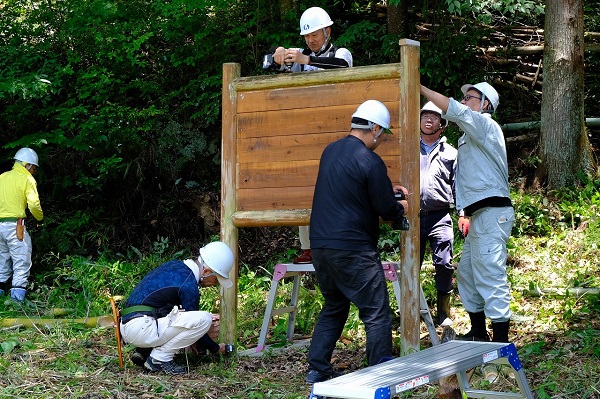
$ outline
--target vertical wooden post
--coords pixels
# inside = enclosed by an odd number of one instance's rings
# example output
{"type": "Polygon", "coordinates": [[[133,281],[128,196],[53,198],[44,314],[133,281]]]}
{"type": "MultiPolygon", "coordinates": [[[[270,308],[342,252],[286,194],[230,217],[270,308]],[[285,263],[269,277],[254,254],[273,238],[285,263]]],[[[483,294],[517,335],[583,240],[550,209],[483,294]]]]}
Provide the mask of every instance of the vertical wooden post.
{"type": "Polygon", "coordinates": [[[401,184],[407,188],[409,193],[408,199],[409,208],[406,216],[410,223],[410,230],[400,233],[401,267],[401,290],[403,297],[401,308],[401,354],[405,355],[419,350],[420,312],[419,300],[420,296],[420,225],[419,221],[420,193],[419,130],[420,90],[420,45],[417,41],[402,39],[400,43],[401,76],[400,83],[400,99],[399,103],[400,127],[406,129],[398,135],[403,152],[400,161],[402,165],[403,174],[400,178],[401,184]]]}
{"type": "Polygon", "coordinates": [[[241,65],[236,63],[225,63],[223,67],[222,102],[221,190],[221,240],[230,246],[234,254],[234,266],[229,275],[234,284],[228,289],[221,288],[221,312],[220,317],[221,323],[220,328],[221,342],[236,343],[236,337],[237,299],[238,285],[238,229],[233,225],[232,216],[236,209],[236,192],[237,124],[236,110],[237,106],[237,93],[232,87],[232,82],[241,76],[241,65]]]}

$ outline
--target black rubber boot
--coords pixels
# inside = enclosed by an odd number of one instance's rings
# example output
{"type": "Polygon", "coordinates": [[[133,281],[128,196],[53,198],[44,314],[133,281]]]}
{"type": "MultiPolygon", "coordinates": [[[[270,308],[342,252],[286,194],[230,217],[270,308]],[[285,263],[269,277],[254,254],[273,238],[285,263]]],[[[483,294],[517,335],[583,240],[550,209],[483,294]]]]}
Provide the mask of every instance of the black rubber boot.
{"type": "Polygon", "coordinates": [[[438,290],[437,297],[437,318],[436,320],[438,325],[441,325],[446,318],[451,317],[450,308],[450,302],[451,294],[447,293],[439,292],[438,290]]]}
{"type": "Polygon", "coordinates": [[[492,322],[493,339],[491,340],[494,342],[503,342],[507,343],[510,342],[508,338],[509,331],[510,321],[504,322],[492,322]]]}
{"type": "Polygon", "coordinates": [[[457,336],[457,340],[468,341],[479,341],[488,342],[490,341],[489,336],[487,332],[486,325],[486,318],[484,312],[472,313],[469,312],[469,316],[471,321],[471,330],[466,334],[457,336]]]}

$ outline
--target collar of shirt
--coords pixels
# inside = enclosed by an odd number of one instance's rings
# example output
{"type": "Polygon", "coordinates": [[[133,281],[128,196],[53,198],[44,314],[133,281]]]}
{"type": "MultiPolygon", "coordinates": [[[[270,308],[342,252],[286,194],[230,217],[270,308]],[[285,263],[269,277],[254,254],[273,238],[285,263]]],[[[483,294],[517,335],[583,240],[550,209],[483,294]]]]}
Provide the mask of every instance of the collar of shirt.
{"type": "Polygon", "coordinates": [[[426,154],[430,154],[433,150],[438,144],[439,143],[441,138],[440,138],[430,145],[425,144],[421,138],[420,141],[420,147],[424,150],[426,154]]]}

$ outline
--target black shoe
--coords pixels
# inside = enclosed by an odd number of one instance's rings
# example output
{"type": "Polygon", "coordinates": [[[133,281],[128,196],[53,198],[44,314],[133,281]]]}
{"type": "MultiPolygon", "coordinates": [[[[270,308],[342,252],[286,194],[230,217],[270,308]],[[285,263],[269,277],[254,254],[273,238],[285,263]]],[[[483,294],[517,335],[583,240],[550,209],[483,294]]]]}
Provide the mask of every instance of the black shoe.
{"type": "Polygon", "coordinates": [[[306,383],[311,385],[315,383],[326,381],[330,379],[335,378],[342,375],[340,373],[333,371],[330,374],[322,373],[316,370],[309,370],[307,374],[306,380],[306,383]]]}
{"type": "Polygon", "coordinates": [[[133,363],[138,366],[144,368],[144,364],[150,354],[152,349],[150,348],[135,348],[135,350],[130,359],[131,359],[132,363],[133,363]]]}
{"type": "Polygon", "coordinates": [[[187,371],[186,367],[176,364],[174,360],[163,362],[157,360],[149,356],[145,362],[144,367],[151,372],[156,372],[161,371],[169,375],[178,375],[186,373],[187,371]]]}

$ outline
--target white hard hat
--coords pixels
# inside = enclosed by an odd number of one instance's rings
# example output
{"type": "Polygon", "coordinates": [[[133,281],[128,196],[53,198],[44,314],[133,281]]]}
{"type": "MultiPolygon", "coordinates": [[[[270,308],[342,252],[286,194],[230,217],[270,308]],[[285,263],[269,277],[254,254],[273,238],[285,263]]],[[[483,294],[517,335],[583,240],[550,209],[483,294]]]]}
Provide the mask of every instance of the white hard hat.
{"type": "Polygon", "coordinates": [[[420,114],[421,114],[426,111],[437,113],[444,122],[444,126],[448,124],[448,122],[446,119],[442,118],[442,110],[433,103],[434,102],[428,101],[421,109],[420,114]]]}
{"type": "Polygon", "coordinates": [[[483,94],[484,96],[481,101],[481,104],[486,98],[491,104],[493,108],[492,114],[496,111],[499,104],[499,96],[497,92],[489,83],[485,82],[481,82],[476,84],[466,84],[461,87],[461,91],[465,94],[471,89],[474,89],[483,94]]]}
{"type": "Polygon", "coordinates": [[[29,148],[22,148],[17,151],[17,152],[14,157],[15,160],[23,162],[27,164],[31,164],[36,166],[40,166],[38,164],[38,157],[37,153],[33,150],[29,148]]]}
{"type": "Polygon", "coordinates": [[[199,249],[201,258],[209,268],[217,274],[217,278],[220,284],[224,288],[230,288],[233,284],[229,276],[229,275],[234,263],[234,254],[228,245],[220,241],[212,242],[199,249]]]}
{"type": "Polygon", "coordinates": [[[305,35],[316,31],[323,28],[331,26],[333,22],[326,11],[319,7],[312,7],[304,11],[300,19],[300,35],[304,36],[305,35]]]}
{"type": "MultiPolygon", "coordinates": [[[[369,121],[378,125],[385,129],[386,133],[392,133],[389,131],[390,121],[390,115],[389,111],[385,105],[381,102],[376,100],[367,100],[360,105],[357,109],[352,116],[352,118],[357,117],[369,121]]],[[[351,127],[357,127],[354,123],[351,127]]]]}

